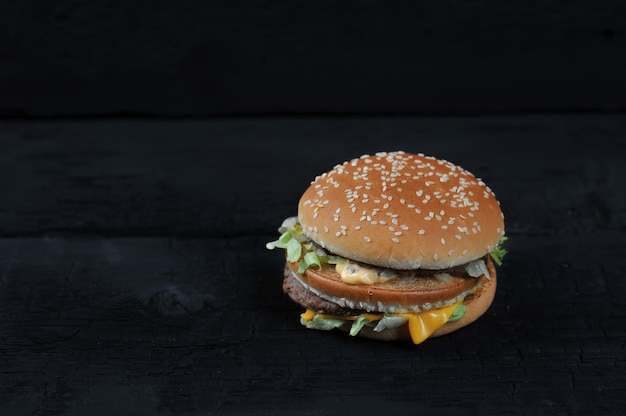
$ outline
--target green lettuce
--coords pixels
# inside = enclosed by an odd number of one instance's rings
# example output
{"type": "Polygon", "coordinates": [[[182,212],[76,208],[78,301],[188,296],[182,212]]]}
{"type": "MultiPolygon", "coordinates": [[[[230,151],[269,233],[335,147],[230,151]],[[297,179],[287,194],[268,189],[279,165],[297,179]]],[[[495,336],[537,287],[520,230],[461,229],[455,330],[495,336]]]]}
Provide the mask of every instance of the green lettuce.
{"type": "Polygon", "coordinates": [[[503,265],[502,264],[502,261],[504,257],[508,252],[507,250],[502,247],[503,243],[508,240],[508,237],[504,236],[501,237],[501,238],[494,249],[490,252],[491,257],[495,263],[499,266],[503,265]]]}
{"type": "Polygon", "coordinates": [[[369,322],[370,322],[367,318],[363,316],[359,316],[356,320],[353,321],[349,334],[352,336],[356,336],[365,325],[369,322]]]}
{"type": "Polygon", "coordinates": [[[301,275],[307,268],[314,267],[320,270],[323,263],[335,264],[343,259],[338,256],[324,254],[316,252],[314,245],[310,242],[304,234],[301,226],[293,216],[285,220],[279,229],[282,234],[277,240],[266,243],[266,248],[272,250],[276,248],[285,249],[287,253],[287,262],[294,263],[300,261],[298,272],[301,275]]]}
{"type": "Polygon", "coordinates": [[[382,319],[379,320],[374,330],[376,332],[380,332],[386,329],[392,329],[401,326],[407,322],[408,318],[405,316],[398,316],[391,313],[385,313],[382,319]]]}
{"type": "Polygon", "coordinates": [[[323,330],[331,330],[343,325],[346,321],[342,319],[322,317],[318,315],[316,315],[309,321],[301,319],[301,324],[310,329],[323,330]]]}
{"type": "Polygon", "coordinates": [[[454,322],[458,321],[463,318],[466,312],[466,306],[462,303],[457,306],[448,320],[448,322],[454,322]]]}

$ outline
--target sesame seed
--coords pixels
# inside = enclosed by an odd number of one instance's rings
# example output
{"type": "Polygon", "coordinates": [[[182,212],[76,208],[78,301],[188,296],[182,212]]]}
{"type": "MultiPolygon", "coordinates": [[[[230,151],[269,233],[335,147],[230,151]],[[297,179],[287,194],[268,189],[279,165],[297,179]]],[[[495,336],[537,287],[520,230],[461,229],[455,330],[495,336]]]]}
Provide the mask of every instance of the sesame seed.
{"type": "Polygon", "coordinates": [[[425,234],[425,230],[424,229],[420,229],[418,232],[418,234],[423,235],[425,234]]]}
{"type": "Polygon", "coordinates": [[[459,240],[463,239],[462,238],[462,236],[458,234],[456,234],[455,237],[459,240]]]}
{"type": "Polygon", "coordinates": [[[342,233],[343,232],[339,231],[335,233],[335,237],[338,237],[342,235],[342,233]]]}
{"type": "Polygon", "coordinates": [[[399,241],[399,239],[395,237],[391,239],[394,243],[398,243],[399,241]]]}
{"type": "Polygon", "coordinates": [[[369,242],[367,243],[371,242],[371,238],[367,236],[364,236],[363,238],[365,242],[369,242]]]}
{"type": "Polygon", "coordinates": [[[440,238],[442,239],[440,240],[442,245],[445,245],[446,243],[446,242],[444,238],[440,238]]]}

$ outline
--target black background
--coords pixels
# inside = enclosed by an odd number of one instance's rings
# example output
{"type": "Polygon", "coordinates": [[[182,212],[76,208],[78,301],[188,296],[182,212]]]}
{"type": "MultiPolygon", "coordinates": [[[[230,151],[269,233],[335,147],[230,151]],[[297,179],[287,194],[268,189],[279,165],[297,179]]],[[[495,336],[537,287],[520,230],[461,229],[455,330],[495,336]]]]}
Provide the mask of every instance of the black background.
{"type": "Polygon", "coordinates": [[[409,2],[286,1],[1,2],[0,11],[0,415],[154,414],[175,415],[226,414],[449,414],[453,415],[620,414],[626,403],[626,256],[625,140],[626,134],[626,7],[620,2],[409,2]],[[282,293],[282,254],[265,250],[265,242],[275,239],[280,221],[294,213],[299,195],[316,175],[363,153],[401,149],[451,160],[479,176],[496,192],[505,214],[509,253],[499,271],[498,293],[490,310],[476,324],[418,346],[356,339],[341,333],[304,330],[297,321],[301,310],[282,293]]]}
{"type": "Polygon", "coordinates": [[[53,2],[19,1],[0,4],[0,114],[15,116],[135,115],[196,116],[233,114],[352,113],[430,113],[589,110],[622,112],[626,105],[626,33],[626,6],[620,1],[544,1],[530,2],[452,1],[255,1],[121,1],[78,2],[65,0],[53,2]]]}

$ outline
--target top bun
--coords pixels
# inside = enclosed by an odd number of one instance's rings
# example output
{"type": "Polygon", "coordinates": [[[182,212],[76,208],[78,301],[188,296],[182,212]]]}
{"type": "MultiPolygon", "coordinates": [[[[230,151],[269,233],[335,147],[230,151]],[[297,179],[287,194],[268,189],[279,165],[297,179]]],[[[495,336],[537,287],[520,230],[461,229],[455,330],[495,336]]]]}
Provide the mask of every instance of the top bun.
{"type": "Polygon", "coordinates": [[[491,189],[469,172],[447,161],[424,155],[398,151],[378,153],[372,156],[364,155],[336,166],[315,179],[301,197],[298,208],[298,217],[304,233],[313,241],[333,253],[359,262],[396,269],[442,269],[461,265],[481,257],[493,250],[504,233],[504,220],[500,205],[491,189]]]}

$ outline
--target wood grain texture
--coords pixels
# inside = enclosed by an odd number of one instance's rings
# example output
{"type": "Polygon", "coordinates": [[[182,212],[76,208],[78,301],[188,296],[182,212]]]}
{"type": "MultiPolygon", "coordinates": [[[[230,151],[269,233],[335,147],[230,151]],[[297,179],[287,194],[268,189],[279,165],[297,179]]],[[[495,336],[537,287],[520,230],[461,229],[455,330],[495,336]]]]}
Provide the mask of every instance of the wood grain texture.
{"type": "Polygon", "coordinates": [[[456,415],[517,414],[620,414],[626,403],[626,282],[623,278],[626,216],[624,152],[626,120],[623,116],[572,115],[491,117],[263,118],[169,121],[144,120],[3,122],[0,126],[3,201],[0,216],[0,415],[158,414],[167,415],[241,414],[434,413],[456,415]],[[264,249],[284,217],[293,214],[299,194],[313,176],[343,160],[367,152],[398,149],[421,151],[454,161],[483,178],[500,198],[506,215],[509,253],[499,271],[499,288],[492,306],[483,318],[463,330],[416,346],[355,339],[344,334],[305,330],[298,324],[299,309],[281,292],[282,254],[264,249]]]}
{"type": "Polygon", "coordinates": [[[105,2],[80,2],[60,0],[53,3],[31,2],[6,2],[0,8],[0,115],[44,116],[65,115],[201,115],[293,113],[495,112],[541,110],[626,110],[625,9],[623,5],[612,0],[580,1],[548,1],[518,4],[485,1],[396,3],[363,1],[353,2],[326,0],[315,2],[258,1],[254,2],[181,0],[175,3],[161,0],[147,3],[112,0],[105,2]]]}

